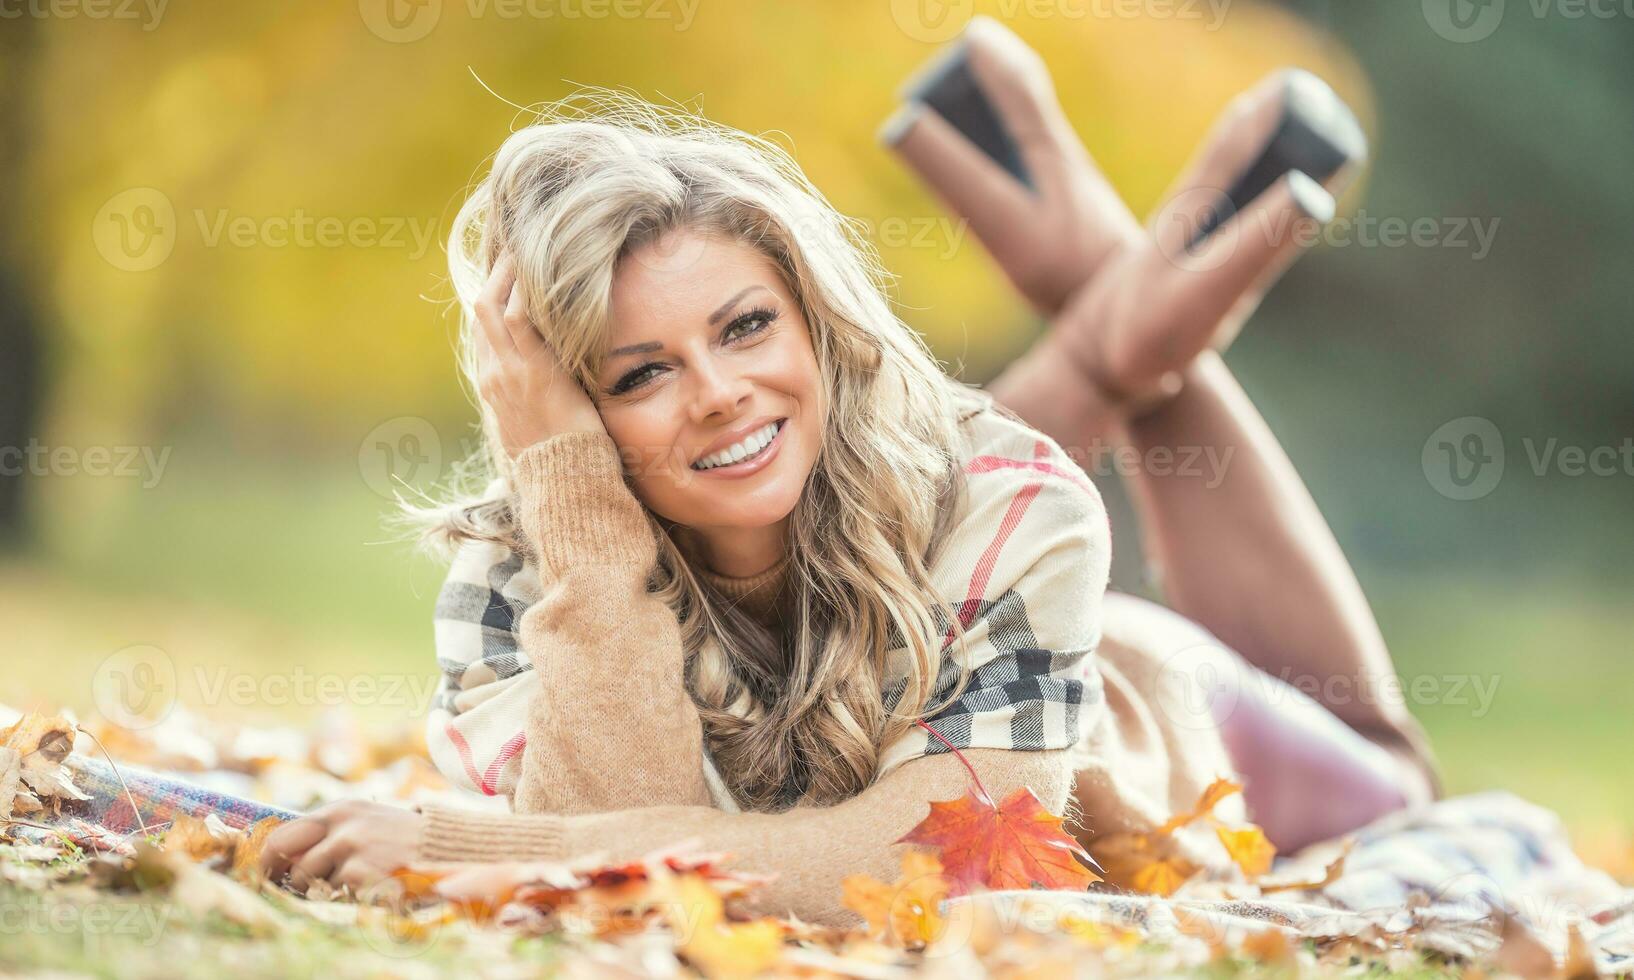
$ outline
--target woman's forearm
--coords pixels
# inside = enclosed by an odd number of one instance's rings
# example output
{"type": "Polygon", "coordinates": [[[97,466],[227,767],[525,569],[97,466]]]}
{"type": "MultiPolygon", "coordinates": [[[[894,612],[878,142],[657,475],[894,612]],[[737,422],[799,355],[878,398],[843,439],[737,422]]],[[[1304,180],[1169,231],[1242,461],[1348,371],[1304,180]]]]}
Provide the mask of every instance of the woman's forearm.
{"type": "Polygon", "coordinates": [[[540,680],[528,710],[522,768],[512,806],[521,813],[574,814],[670,804],[708,804],[711,798],[703,775],[702,724],[683,682],[682,647],[675,613],[645,590],[658,551],[654,534],[639,502],[625,484],[615,444],[605,433],[561,433],[520,453],[515,474],[519,522],[538,559],[542,597],[521,616],[521,644],[540,680]]]}
{"type": "MultiPolygon", "coordinates": [[[[856,797],[831,807],[801,807],[780,813],[727,813],[698,806],[672,806],[573,816],[476,813],[426,806],[427,819],[418,857],[424,861],[560,861],[591,853],[605,853],[610,862],[631,860],[653,850],[693,838],[704,851],[725,851],[735,856],[734,868],[777,877],[753,899],[757,912],[795,916],[821,924],[840,924],[851,916],[840,904],[844,877],[861,872],[885,881],[896,880],[903,845],[893,844],[927,815],[929,801],[955,799],[969,788],[969,774],[953,755],[919,756],[896,768],[856,797]]],[[[1022,751],[974,749],[964,752],[990,794],[999,799],[1027,785],[1050,812],[1063,813],[1068,803],[1072,770],[1068,750],[1022,751]]]]}

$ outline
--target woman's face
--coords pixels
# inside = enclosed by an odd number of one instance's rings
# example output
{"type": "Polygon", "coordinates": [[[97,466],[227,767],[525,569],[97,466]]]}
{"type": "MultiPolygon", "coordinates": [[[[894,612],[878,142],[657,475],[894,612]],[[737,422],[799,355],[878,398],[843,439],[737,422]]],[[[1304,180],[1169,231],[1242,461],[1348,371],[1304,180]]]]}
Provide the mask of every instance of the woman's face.
{"type": "Polygon", "coordinates": [[[612,325],[595,390],[596,408],[621,454],[638,498],[654,513],[708,536],[770,528],[779,531],[798,501],[817,456],[826,413],[821,379],[807,323],[773,262],[756,249],[725,238],[678,229],[624,257],[615,271],[612,293],[612,325]]]}

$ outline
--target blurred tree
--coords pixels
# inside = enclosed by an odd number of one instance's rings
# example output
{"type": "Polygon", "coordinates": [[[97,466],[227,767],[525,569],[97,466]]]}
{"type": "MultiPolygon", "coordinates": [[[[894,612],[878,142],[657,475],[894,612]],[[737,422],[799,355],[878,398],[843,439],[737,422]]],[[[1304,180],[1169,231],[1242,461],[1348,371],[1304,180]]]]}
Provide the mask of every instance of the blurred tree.
{"type": "Polygon", "coordinates": [[[24,231],[31,226],[25,207],[21,160],[28,144],[35,100],[26,97],[37,70],[35,60],[40,33],[33,18],[24,17],[11,22],[0,34],[0,103],[9,107],[0,117],[0,173],[11,177],[0,183],[0,338],[0,453],[0,546],[14,543],[25,534],[23,490],[27,476],[9,457],[24,448],[35,432],[43,384],[38,322],[41,306],[29,285],[37,280],[24,271],[35,266],[35,239],[24,231]]]}

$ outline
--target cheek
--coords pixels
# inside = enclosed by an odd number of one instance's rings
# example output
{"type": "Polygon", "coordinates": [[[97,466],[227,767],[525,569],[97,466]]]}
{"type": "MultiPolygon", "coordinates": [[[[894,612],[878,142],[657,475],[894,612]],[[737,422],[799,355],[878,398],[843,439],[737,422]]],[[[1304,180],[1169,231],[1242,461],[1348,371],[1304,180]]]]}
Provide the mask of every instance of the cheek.
{"type": "Polygon", "coordinates": [[[603,422],[616,445],[627,475],[637,484],[650,483],[654,478],[664,475],[670,467],[677,464],[674,447],[676,435],[672,412],[643,405],[603,414],[603,422]]]}

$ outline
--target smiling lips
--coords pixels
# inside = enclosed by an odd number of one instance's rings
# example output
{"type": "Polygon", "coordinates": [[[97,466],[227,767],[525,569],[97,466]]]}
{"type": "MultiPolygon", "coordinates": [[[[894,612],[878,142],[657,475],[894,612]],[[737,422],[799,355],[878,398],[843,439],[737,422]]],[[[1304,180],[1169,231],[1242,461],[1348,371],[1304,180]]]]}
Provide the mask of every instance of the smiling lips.
{"type": "Polygon", "coordinates": [[[760,465],[771,458],[780,442],[779,436],[786,423],[787,419],[778,419],[763,426],[736,443],[718,452],[704,457],[692,465],[693,471],[724,475],[746,474],[759,469],[760,465]]]}

